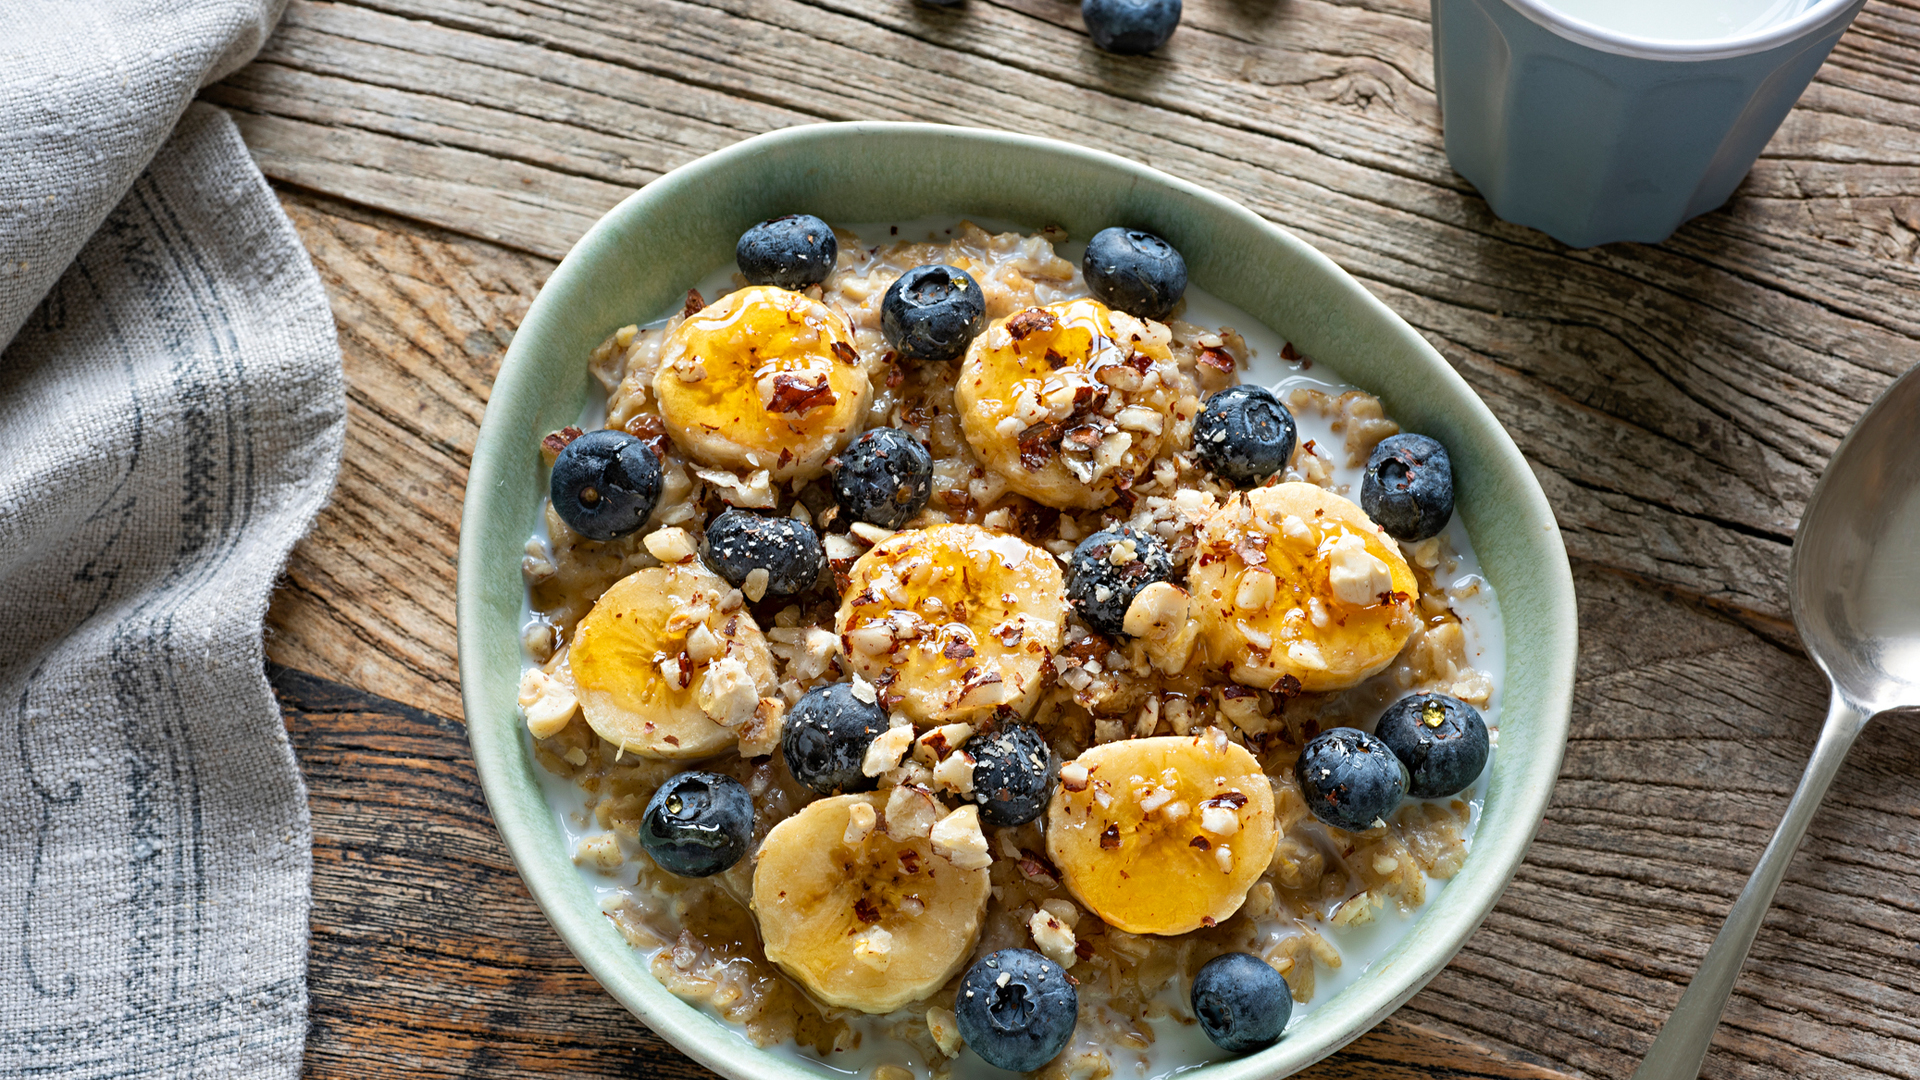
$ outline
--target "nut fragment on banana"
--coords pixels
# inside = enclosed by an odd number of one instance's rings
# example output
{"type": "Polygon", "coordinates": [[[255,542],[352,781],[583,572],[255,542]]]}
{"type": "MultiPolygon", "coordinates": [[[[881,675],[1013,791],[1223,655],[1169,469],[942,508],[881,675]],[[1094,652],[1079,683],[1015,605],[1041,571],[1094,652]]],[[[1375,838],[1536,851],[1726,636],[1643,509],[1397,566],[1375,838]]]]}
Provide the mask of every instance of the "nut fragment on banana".
{"type": "Polygon", "coordinates": [[[1123,628],[1126,633],[1142,642],[1149,661],[1163,674],[1176,674],[1187,668],[1200,628],[1190,617],[1191,603],[1187,592],[1168,582],[1156,582],[1142,589],[1135,597],[1124,617],[1123,628]]]}
{"type": "Polygon", "coordinates": [[[1290,676],[1304,692],[1328,692],[1351,687],[1388,666],[1418,625],[1415,577],[1395,544],[1352,501],[1312,484],[1294,481],[1232,496],[1205,521],[1189,580],[1192,612],[1211,664],[1241,684],[1269,690],[1290,676]]]}
{"type": "Polygon", "coordinates": [[[961,868],[935,852],[935,844],[925,837],[897,840],[888,829],[854,827],[854,805],[877,811],[884,803],[879,793],[821,798],[775,826],[762,844],[753,877],[752,902],[767,956],[826,1004],[881,1014],[931,995],[966,963],[978,938],[991,887],[986,870],[961,868]]]}
{"type": "Polygon", "coordinates": [[[988,845],[980,826],[977,805],[969,804],[952,811],[933,826],[928,836],[936,852],[961,869],[978,870],[991,866],[992,859],[988,845]]]}
{"type": "Polygon", "coordinates": [[[1020,493],[1058,508],[1092,508],[1105,505],[1151,463],[1172,428],[1176,391],[1171,381],[1176,369],[1169,350],[1171,333],[1161,324],[1139,320],[1089,298],[1021,310],[995,323],[972,344],[958,374],[954,397],[966,438],[983,463],[1020,493]]]}
{"type": "Polygon", "coordinates": [[[1214,729],[1188,736],[1163,736],[1108,743],[1093,747],[1076,758],[1071,779],[1065,768],[1047,813],[1047,851],[1076,899],[1108,923],[1129,933],[1172,935],[1221,922],[1239,910],[1249,889],[1269,865],[1277,839],[1273,789],[1253,755],[1214,729]]]}
{"type": "Polygon", "coordinates": [[[519,689],[518,700],[523,709],[530,734],[537,739],[549,738],[565,728],[579,707],[577,696],[562,682],[540,669],[529,669],[523,673],[519,689]]]}
{"type": "Polygon", "coordinates": [[[763,698],[774,689],[774,674],[769,646],[748,612],[726,609],[727,583],[697,562],[643,569],[613,584],[581,621],[565,663],[589,725],[604,739],[641,756],[666,759],[698,758],[737,744],[740,728],[754,718],[763,698]]]}
{"type": "Polygon", "coordinates": [[[698,463],[727,470],[761,472],[773,482],[810,479],[823,473],[826,461],[852,439],[871,395],[867,373],[856,351],[852,328],[837,310],[803,295],[767,285],[739,289],[682,321],[665,342],[653,386],[661,417],[676,444],[698,463]]]}
{"type": "Polygon", "coordinates": [[[1002,706],[1025,714],[1039,697],[1049,657],[1061,647],[1066,603],[1062,570],[1050,554],[1017,538],[964,523],[897,532],[862,555],[850,570],[850,583],[835,623],[854,671],[882,688],[889,706],[922,723],[942,723],[981,717],[1002,706]]]}

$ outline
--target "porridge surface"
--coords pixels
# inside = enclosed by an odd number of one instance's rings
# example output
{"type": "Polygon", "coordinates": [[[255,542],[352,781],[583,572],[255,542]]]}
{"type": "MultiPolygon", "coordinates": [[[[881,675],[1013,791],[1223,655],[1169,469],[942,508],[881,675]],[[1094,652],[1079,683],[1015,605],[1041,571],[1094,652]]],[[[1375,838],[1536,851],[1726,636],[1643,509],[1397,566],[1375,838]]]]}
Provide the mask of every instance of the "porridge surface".
{"type": "MultiPolygon", "coordinates": [[[[1158,736],[1231,744],[1269,788],[1276,843],[1229,917],[1169,936],[1125,932],[1089,911],[1053,860],[1044,821],[980,830],[980,886],[988,897],[972,956],[1014,947],[1040,950],[1079,980],[1080,1022],[1068,1047],[1039,1076],[1155,1075],[1219,1053],[1192,1032],[1186,991],[1198,966],[1223,952],[1251,952],[1279,970],[1299,1003],[1354,975],[1349,943],[1400,933],[1431,890],[1461,867],[1475,820],[1475,787],[1450,800],[1406,801],[1382,827],[1349,834],[1310,816],[1291,768],[1302,744],[1324,728],[1370,725],[1388,704],[1413,692],[1447,692],[1495,717],[1499,617],[1456,522],[1434,540],[1396,546],[1418,591],[1400,614],[1407,641],[1380,672],[1349,688],[1315,694],[1274,651],[1272,674],[1230,681],[1200,661],[1206,644],[1108,636],[1009,593],[1004,634],[899,665],[857,635],[875,620],[841,619],[842,593],[876,586],[868,552],[910,536],[835,521],[834,498],[817,471],[838,447],[828,430],[708,434],[701,465],[682,455],[701,435],[664,421],[654,388],[663,365],[684,364],[670,340],[682,320],[727,313],[728,298],[691,295],[684,311],[651,328],[624,327],[583,360],[606,393],[604,423],[663,447],[664,490],[653,520],[637,533],[602,543],[574,534],[549,507],[525,559],[530,609],[523,699],[539,763],[576,792],[576,861],[592,873],[608,914],[672,992],[713,1009],[759,1046],[790,1042],[840,1068],[857,1063],[890,1080],[982,1065],[954,1054],[953,982],[877,1016],[818,1000],[768,959],[753,912],[755,855],[708,879],[680,878],[661,870],[637,847],[640,814],[657,786],[692,764],[737,778],[754,798],[754,845],[819,798],[792,778],[779,752],[780,714],[816,685],[853,680],[909,725],[901,753],[851,825],[913,819],[901,792],[927,793],[929,827],[968,802],[966,768],[926,736],[942,731],[955,742],[1025,715],[1064,763],[1095,747],[1158,736]],[[685,726],[701,743],[674,761],[640,755],[669,749],[656,730],[608,742],[605,715],[581,712],[569,658],[590,611],[613,584],[641,571],[663,576],[697,544],[701,523],[727,504],[806,518],[822,533],[834,586],[788,600],[743,595],[693,562],[675,583],[694,631],[720,643],[763,634],[772,669],[736,675],[737,704],[704,702],[732,722],[685,726]]],[[[860,367],[822,375],[842,415],[857,400],[865,427],[901,427],[926,443],[934,458],[933,498],[912,526],[1018,538],[1061,558],[1092,532],[1122,523],[1165,542],[1177,581],[1201,574],[1208,518],[1240,496],[1197,465],[1189,451],[1193,418],[1207,395],[1246,377],[1250,359],[1299,420],[1302,441],[1281,479],[1357,499],[1357,468],[1378,441],[1400,430],[1371,395],[1326,383],[1289,348],[1250,349],[1264,327],[1218,325],[1223,306],[1195,291],[1164,327],[1108,312],[1145,336],[1143,370],[1072,367],[1001,415],[955,386],[965,365],[899,363],[880,331],[880,297],[903,270],[932,261],[961,266],[981,284],[990,321],[1049,304],[1067,316],[1029,333],[1063,335],[1096,316],[1077,264],[1055,252],[1060,234],[988,233],[965,223],[934,239],[867,246],[843,232],[837,270],[805,295],[839,319],[822,330],[821,372],[831,371],[834,340],[850,342],[860,367]],[[1128,421],[1074,442],[1094,387],[1116,400],[1128,421]],[[1030,470],[979,460],[974,444],[1019,459],[1027,433],[1025,451],[1030,470]]],[[[988,331],[987,363],[1018,369],[1017,342],[1002,325],[988,331]]],[[[897,839],[921,858],[954,857],[924,832],[897,839]]],[[[1049,566],[1023,571],[1022,589],[1045,595],[1049,566]]],[[[671,665],[658,676],[683,713],[690,688],[674,686],[671,665]]],[[[644,708],[630,701],[620,722],[644,723],[644,708]]]]}

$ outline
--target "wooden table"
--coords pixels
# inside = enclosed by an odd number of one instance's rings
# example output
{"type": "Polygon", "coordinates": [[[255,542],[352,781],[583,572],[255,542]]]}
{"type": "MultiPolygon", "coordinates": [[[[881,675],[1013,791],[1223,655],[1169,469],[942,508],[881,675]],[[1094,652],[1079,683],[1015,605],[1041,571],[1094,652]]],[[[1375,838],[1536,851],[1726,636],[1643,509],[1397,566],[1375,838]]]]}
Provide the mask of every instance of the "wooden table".
{"type": "MultiPolygon", "coordinates": [[[[1823,714],[1824,686],[1791,632],[1784,585],[1793,526],[1834,443],[1880,388],[1915,362],[1920,299],[1920,4],[1871,0],[1728,209],[1700,218],[1666,244],[1574,251],[1495,219],[1442,154],[1425,5],[1417,0],[1189,0],[1185,23],[1161,57],[1127,60],[1094,53],[1064,0],[977,0],[946,10],[892,0],[295,0],[258,60],[204,95],[231,110],[313,255],[333,299],[350,383],[349,445],[335,501],[295,553],[269,619],[273,673],[311,789],[316,849],[308,1072],[315,1077],[663,1077],[701,1074],[605,995],[566,952],[521,887],[481,801],[459,719],[453,599],[461,487],[493,372],[530,298],[572,240],[627,191],[694,157],[765,129],[820,120],[894,118],[999,125],[1110,149],[1223,191],[1319,246],[1428,336],[1508,425],[1558,511],[1581,596],[1581,673],[1565,769],[1539,839],[1498,908],[1450,967],[1383,1026],[1309,1074],[1315,1077],[1626,1077],[1696,965],[1793,788],[1823,714]]],[[[1708,1077],[1920,1077],[1920,748],[1909,719],[1882,723],[1854,753],[1787,877],[1707,1064],[1708,1077]]]]}

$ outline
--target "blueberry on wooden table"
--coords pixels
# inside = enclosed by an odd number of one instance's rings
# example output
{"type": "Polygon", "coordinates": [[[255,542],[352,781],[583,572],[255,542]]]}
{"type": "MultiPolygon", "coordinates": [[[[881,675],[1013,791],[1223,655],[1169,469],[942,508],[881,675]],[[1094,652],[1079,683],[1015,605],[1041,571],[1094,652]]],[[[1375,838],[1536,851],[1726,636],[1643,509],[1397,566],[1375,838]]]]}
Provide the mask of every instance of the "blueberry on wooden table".
{"type": "Polygon", "coordinates": [[[1082,0],[1083,20],[1095,45],[1105,52],[1126,55],[1144,55],[1167,43],[1179,22],[1182,11],[1182,0],[1082,0]]]}
{"type": "Polygon", "coordinates": [[[1482,715],[1472,706],[1446,694],[1430,693],[1403,698],[1389,707],[1376,726],[1376,735],[1406,767],[1409,775],[1408,796],[1421,799],[1450,797],[1463,791],[1479,777],[1490,755],[1490,739],[1482,715]]]}
{"type": "Polygon", "coordinates": [[[1309,810],[1323,823],[1348,831],[1365,831],[1397,809],[1408,787],[1407,770],[1382,740],[1355,728],[1334,728],[1315,737],[1304,747],[1295,765],[1295,775],[1309,810]]]}
{"type": "Polygon", "coordinates": [[[786,215],[757,224],[742,234],[736,246],[736,263],[750,285],[772,285],[791,290],[799,290],[824,281],[834,267],[838,252],[837,241],[830,227],[820,218],[810,215],[786,215]]]}
{"type": "Polygon", "coordinates": [[[740,783],[731,777],[710,772],[690,771],[674,775],[657,789],[643,812],[639,836],[642,847],[663,870],[684,877],[707,877],[733,867],[747,852],[752,840],[754,813],[751,797],[740,783]]]}
{"type": "Polygon", "coordinates": [[[979,805],[982,822],[996,826],[1022,825],[1039,817],[1051,796],[1055,774],[1051,751],[1037,729],[1027,724],[1007,724],[988,734],[970,739],[964,749],[974,760],[972,799],[979,805]]]}
{"type": "MultiPolygon", "coordinates": [[[[1188,283],[1187,266],[1179,252],[1164,240],[1148,232],[1111,226],[1093,235],[1083,257],[1083,273],[1093,295],[1108,306],[1143,319],[1165,320],[1183,295],[1188,283]]],[[[1082,11],[1092,11],[1096,6],[1130,8],[1152,5],[1170,6],[1172,20],[1177,22],[1180,0],[1146,0],[1146,4],[1135,4],[1128,0],[1088,0],[1082,11]]]]}
{"type": "Polygon", "coordinates": [[[1151,584],[1169,579],[1172,568],[1171,556],[1163,542],[1156,536],[1125,527],[1097,532],[1081,541],[1069,559],[1068,600],[1082,619],[1095,629],[1110,636],[1124,634],[1125,614],[1138,593],[1151,584]]]}
{"type": "Polygon", "coordinates": [[[1362,481],[1361,506],[1371,519],[1397,539],[1414,543],[1436,535],[1446,527],[1454,508],[1453,476],[1448,452],[1442,443],[1425,435],[1403,433],[1381,440],[1368,459],[1362,481]]]}
{"type": "Polygon", "coordinates": [[[827,563],[822,543],[811,525],[792,517],[763,515],[737,508],[729,508],[707,525],[703,555],[709,567],[756,602],[763,597],[785,597],[805,592],[816,584],[827,563]],[[764,580],[756,581],[756,572],[764,571],[764,580]]]}
{"type": "Polygon", "coordinates": [[[889,345],[905,358],[931,362],[948,362],[959,359],[986,325],[986,301],[978,283],[965,271],[949,265],[929,264],[912,268],[895,280],[884,295],[881,307],[882,330],[889,345]]]}
{"type": "Polygon", "coordinates": [[[782,728],[782,751],[789,771],[798,782],[822,795],[862,792],[875,788],[877,780],[862,773],[863,761],[873,740],[889,728],[888,713],[875,701],[866,701],[854,695],[851,683],[835,683],[810,689],[788,712],[782,728]]]}
{"type": "Polygon", "coordinates": [[[1190,998],[1192,1009],[1207,1037],[1222,1049],[1237,1053],[1260,1049],[1275,1043],[1283,1033],[1291,1016],[1293,1001],[1289,987],[1282,976],[1266,962],[1248,953],[1227,953],[1205,963],[1194,979],[1190,998]]]}
{"type": "Polygon", "coordinates": [[[1057,1056],[1069,1040],[1077,1022],[1078,995],[1063,969],[1037,952],[1024,949],[1004,949],[982,958],[966,972],[956,994],[954,1010],[958,1029],[967,1046],[989,1064],[1013,1072],[1032,1072],[1057,1056]]]}
{"type": "Polygon", "coordinates": [[[1193,450],[1203,465],[1220,478],[1243,489],[1257,486],[1286,468],[1294,452],[1298,429],[1291,413],[1272,391],[1256,385],[1235,385],[1212,394],[1193,421],[1193,450]]]}
{"type": "Polygon", "coordinates": [[[835,498],[840,510],[852,518],[889,529],[900,529],[924,508],[931,494],[933,467],[931,456],[926,446],[908,432],[894,428],[878,428],[867,431],[829,462],[835,498]]]}
{"type": "Polygon", "coordinates": [[[550,478],[550,498],[557,513],[568,526],[592,540],[605,541],[637,531],[652,514],[662,490],[663,478],[659,457],[642,440],[619,430],[604,429],[584,433],[566,445],[556,458],[550,478]]]}

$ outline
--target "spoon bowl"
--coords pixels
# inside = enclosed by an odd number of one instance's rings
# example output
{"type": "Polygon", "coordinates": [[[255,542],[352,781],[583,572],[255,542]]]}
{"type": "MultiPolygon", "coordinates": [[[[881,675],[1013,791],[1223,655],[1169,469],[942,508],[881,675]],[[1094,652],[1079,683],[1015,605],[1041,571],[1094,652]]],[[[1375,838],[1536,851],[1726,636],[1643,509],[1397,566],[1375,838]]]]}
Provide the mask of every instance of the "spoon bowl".
{"type": "Polygon", "coordinates": [[[1790,574],[1791,608],[1804,647],[1833,684],[1829,713],[1809,764],[1780,824],[1697,972],[1634,1076],[1634,1080],[1696,1080],[1729,995],[1791,857],[1855,738],[1874,714],[1920,706],[1920,437],[1920,366],[1898,379],[1867,411],[1840,444],[1807,505],[1795,537],[1790,574]]]}
{"type": "Polygon", "coordinates": [[[1791,609],[1804,646],[1840,693],[1870,713],[1920,705],[1920,429],[1920,371],[1919,367],[1897,381],[1871,407],[1840,446],[1808,504],[1795,541],[1791,574],[1791,609]]]}

